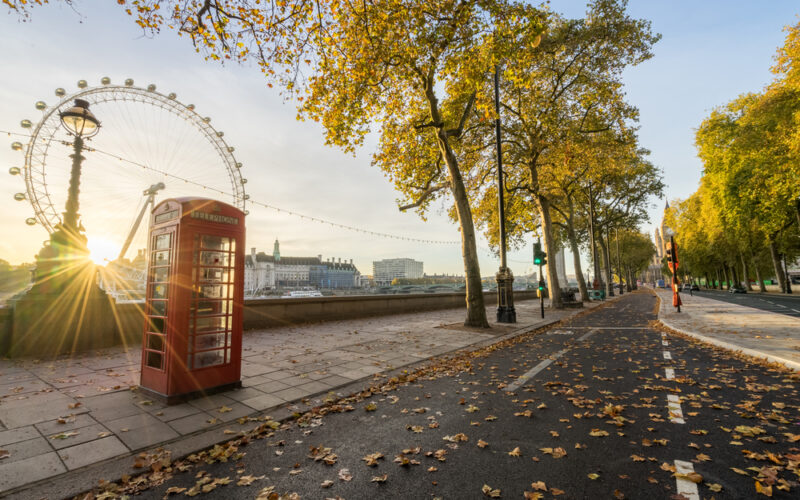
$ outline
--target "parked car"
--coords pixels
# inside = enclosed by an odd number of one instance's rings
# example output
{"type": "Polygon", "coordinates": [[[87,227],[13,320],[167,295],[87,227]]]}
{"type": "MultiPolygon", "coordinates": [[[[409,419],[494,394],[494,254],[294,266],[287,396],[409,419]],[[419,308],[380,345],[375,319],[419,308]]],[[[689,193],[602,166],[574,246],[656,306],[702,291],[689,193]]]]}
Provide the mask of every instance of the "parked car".
{"type": "Polygon", "coordinates": [[[681,290],[684,292],[699,290],[699,286],[695,284],[689,283],[684,283],[681,290]]]}
{"type": "Polygon", "coordinates": [[[746,294],[747,292],[746,288],[740,286],[734,285],[729,289],[729,293],[741,293],[746,294]]]}

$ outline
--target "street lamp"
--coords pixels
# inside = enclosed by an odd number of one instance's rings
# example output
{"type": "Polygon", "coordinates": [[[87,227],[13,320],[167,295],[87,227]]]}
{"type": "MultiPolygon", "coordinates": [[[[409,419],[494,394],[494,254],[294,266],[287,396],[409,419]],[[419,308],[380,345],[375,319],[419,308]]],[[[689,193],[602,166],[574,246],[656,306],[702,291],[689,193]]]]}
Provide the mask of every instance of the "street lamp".
{"type": "Polygon", "coordinates": [[[506,241],[504,207],[504,189],[502,163],[501,134],[499,88],[499,65],[495,65],[494,77],[496,120],[495,119],[496,133],[496,140],[498,196],[498,207],[500,242],[500,253],[501,261],[499,270],[496,275],[497,289],[498,294],[496,315],[498,323],[516,323],[516,315],[513,298],[513,275],[507,266],[506,255],[506,241]]]}
{"type": "Polygon", "coordinates": [[[620,249],[619,242],[618,227],[615,227],[615,235],[617,251],[617,267],[619,282],[619,294],[623,296],[623,286],[622,271],[620,263],[620,249]]]}
{"type": "Polygon", "coordinates": [[[79,203],[78,199],[81,169],[81,164],[84,158],[81,154],[83,147],[84,138],[88,138],[96,135],[100,127],[100,123],[89,109],[89,103],[81,99],[75,99],[74,106],[59,114],[62,126],[74,137],[73,145],[72,164],[69,186],[68,197],[64,214],[63,227],[72,237],[77,236],[79,231],[78,222],[78,213],[79,203]]]}

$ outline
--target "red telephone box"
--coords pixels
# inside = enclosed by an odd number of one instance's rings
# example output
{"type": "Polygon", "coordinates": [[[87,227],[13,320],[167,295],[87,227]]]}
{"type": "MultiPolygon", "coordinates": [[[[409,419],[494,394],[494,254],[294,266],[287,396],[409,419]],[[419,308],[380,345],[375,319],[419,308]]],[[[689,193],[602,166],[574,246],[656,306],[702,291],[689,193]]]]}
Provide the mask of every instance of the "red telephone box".
{"type": "Polygon", "coordinates": [[[193,397],[241,386],[242,316],[244,273],[244,240],[245,234],[244,213],[235,207],[210,199],[187,197],[166,200],[157,205],[152,212],[149,234],[145,321],[142,350],[141,387],[169,404],[193,397]]]}

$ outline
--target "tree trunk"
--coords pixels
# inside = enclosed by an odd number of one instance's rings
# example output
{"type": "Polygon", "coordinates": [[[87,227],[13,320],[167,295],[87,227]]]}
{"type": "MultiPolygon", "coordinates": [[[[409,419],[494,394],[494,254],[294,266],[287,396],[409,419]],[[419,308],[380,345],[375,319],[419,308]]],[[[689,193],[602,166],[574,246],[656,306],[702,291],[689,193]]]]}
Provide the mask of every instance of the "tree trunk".
{"type": "MultiPolygon", "coordinates": [[[[450,178],[450,186],[454,197],[456,210],[461,231],[462,251],[466,280],[466,298],[467,314],[464,325],[474,327],[489,328],[484,302],[473,220],[466,189],[458,165],[458,161],[450,146],[449,141],[443,130],[439,130],[437,136],[439,148],[447,166],[450,178]]],[[[431,106],[438,116],[438,111],[432,102],[431,106]]]]}
{"type": "Polygon", "coordinates": [[[717,286],[721,287],[718,289],[722,289],[722,281],[719,268],[716,269],[717,280],[715,284],[714,289],[717,289],[717,286]]]}
{"type": "Polygon", "coordinates": [[[748,265],[747,267],[747,262],[745,258],[743,253],[740,253],[740,259],[742,263],[742,267],[745,284],[747,290],[752,292],[753,289],[750,283],[748,265]]]}
{"type": "Polygon", "coordinates": [[[710,288],[710,281],[708,273],[705,273],[705,286],[707,289],[710,288]]]}
{"type": "Polygon", "coordinates": [[[633,276],[630,266],[626,264],[625,266],[626,270],[627,281],[626,286],[626,291],[630,292],[637,288],[637,284],[633,276]]]}
{"type": "Polygon", "coordinates": [[[568,213],[566,219],[566,223],[567,235],[573,257],[575,272],[582,301],[589,301],[588,291],[583,273],[579,248],[574,226],[574,209],[573,200],[570,195],[567,199],[567,207],[568,213]]]}
{"type": "Polygon", "coordinates": [[[737,267],[736,267],[735,263],[730,266],[730,270],[733,278],[733,282],[736,288],[741,287],[741,280],[739,276],[737,267]]]}
{"type": "Polygon", "coordinates": [[[614,295],[613,291],[611,277],[610,256],[607,241],[602,235],[602,229],[600,232],[599,244],[603,261],[603,272],[605,279],[606,296],[609,297],[614,295]]]}
{"type": "Polygon", "coordinates": [[[770,253],[772,260],[777,280],[778,280],[781,291],[785,291],[786,287],[785,278],[779,256],[778,255],[776,246],[773,240],[769,244],[770,253]]]}
{"type": "Polygon", "coordinates": [[[560,287],[558,279],[556,267],[553,260],[558,250],[557,250],[552,233],[552,223],[549,202],[545,196],[541,195],[536,195],[536,200],[540,215],[546,251],[549,259],[547,267],[548,283],[548,290],[551,308],[558,309],[563,308],[560,293],[560,287]]]}
{"type": "Polygon", "coordinates": [[[750,258],[754,265],[755,272],[757,281],[759,286],[760,293],[766,293],[766,287],[763,280],[761,275],[760,268],[751,254],[750,258]]]}
{"type": "Polygon", "coordinates": [[[573,257],[575,272],[582,301],[589,301],[588,291],[587,289],[586,282],[583,275],[581,264],[580,254],[577,239],[571,217],[569,217],[566,222],[568,239],[573,257]]]}

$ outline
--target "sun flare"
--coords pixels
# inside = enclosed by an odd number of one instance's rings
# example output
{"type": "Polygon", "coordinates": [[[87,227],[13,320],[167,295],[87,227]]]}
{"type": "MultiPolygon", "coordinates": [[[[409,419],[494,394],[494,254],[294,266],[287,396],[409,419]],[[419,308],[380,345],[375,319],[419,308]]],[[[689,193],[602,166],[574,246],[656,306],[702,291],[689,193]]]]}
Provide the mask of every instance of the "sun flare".
{"type": "Polygon", "coordinates": [[[103,266],[116,259],[118,256],[120,249],[120,245],[110,241],[101,237],[89,237],[88,240],[87,245],[90,251],[90,258],[95,264],[103,266]]]}

